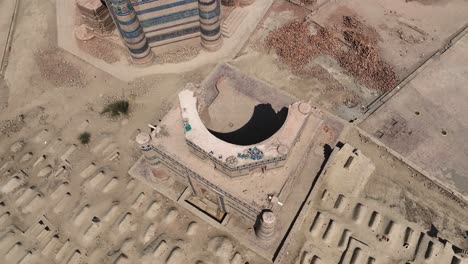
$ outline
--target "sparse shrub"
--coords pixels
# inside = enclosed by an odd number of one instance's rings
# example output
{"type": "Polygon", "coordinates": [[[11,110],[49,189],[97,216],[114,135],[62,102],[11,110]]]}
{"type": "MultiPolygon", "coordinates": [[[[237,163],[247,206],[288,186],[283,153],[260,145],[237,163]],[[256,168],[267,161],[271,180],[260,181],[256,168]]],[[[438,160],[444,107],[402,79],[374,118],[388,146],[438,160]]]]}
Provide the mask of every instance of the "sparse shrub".
{"type": "Polygon", "coordinates": [[[126,100],[119,100],[108,104],[103,110],[101,113],[102,114],[110,114],[111,117],[115,117],[121,115],[126,115],[128,114],[129,106],[129,102],[126,100]]]}
{"type": "Polygon", "coordinates": [[[80,134],[78,138],[81,143],[81,144],[85,145],[89,143],[90,142],[91,134],[88,132],[84,132],[80,134]]]}

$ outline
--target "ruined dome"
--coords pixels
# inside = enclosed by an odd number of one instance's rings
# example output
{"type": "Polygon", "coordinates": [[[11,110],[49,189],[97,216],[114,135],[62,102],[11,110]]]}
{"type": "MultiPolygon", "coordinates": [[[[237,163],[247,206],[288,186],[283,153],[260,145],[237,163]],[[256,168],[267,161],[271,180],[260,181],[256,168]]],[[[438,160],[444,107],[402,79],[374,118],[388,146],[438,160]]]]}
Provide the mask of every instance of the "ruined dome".
{"type": "Polygon", "coordinates": [[[284,124],[288,115],[288,107],[283,107],[280,111],[276,112],[272,107],[271,104],[257,104],[255,107],[252,115],[248,122],[238,129],[231,132],[219,132],[209,129],[210,133],[216,137],[224,141],[232,144],[245,146],[257,144],[273,136],[284,124]]]}

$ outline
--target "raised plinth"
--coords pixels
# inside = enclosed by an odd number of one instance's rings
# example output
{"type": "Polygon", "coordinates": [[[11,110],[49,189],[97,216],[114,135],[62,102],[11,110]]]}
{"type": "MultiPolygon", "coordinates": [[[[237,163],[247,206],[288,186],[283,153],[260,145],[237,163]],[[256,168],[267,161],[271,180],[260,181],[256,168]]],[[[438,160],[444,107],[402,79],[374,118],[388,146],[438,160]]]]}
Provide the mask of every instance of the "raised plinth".
{"type": "Polygon", "coordinates": [[[261,216],[260,223],[257,227],[256,234],[258,238],[264,241],[268,241],[274,236],[276,223],[276,217],[273,212],[269,211],[264,211],[261,216]]]}
{"type": "Polygon", "coordinates": [[[81,16],[82,20],[87,27],[93,31],[99,34],[109,34],[114,28],[114,24],[111,16],[107,8],[102,3],[100,0],[76,0],[76,4],[81,16]]]}
{"type": "MultiPolygon", "coordinates": [[[[75,20],[77,11],[77,7],[74,1],[56,1],[57,9],[57,32],[58,46],[85,61],[119,79],[125,81],[131,81],[145,76],[152,75],[156,72],[159,74],[178,73],[177,74],[194,70],[204,66],[235,57],[247,41],[258,24],[272,5],[273,0],[263,0],[261,1],[255,1],[252,5],[244,7],[248,14],[235,33],[233,37],[224,40],[221,48],[215,52],[209,52],[201,51],[195,59],[177,63],[156,64],[148,63],[144,66],[136,65],[128,60],[126,54],[120,54],[120,60],[112,63],[107,62],[100,58],[96,57],[82,49],[74,36],[75,20]]],[[[118,39],[119,45],[123,44],[118,39]]]]}
{"type": "Polygon", "coordinates": [[[197,105],[197,99],[194,95],[194,91],[184,90],[179,94],[180,108],[182,109],[183,125],[186,142],[191,150],[199,157],[209,159],[216,164],[215,168],[221,171],[231,177],[236,177],[246,175],[256,169],[266,170],[281,167],[287,158],[290,150],[299,136],[301,132],[302,127],[309,115],[301,112],[299,108],[302,103],[298,102],[290,105],[287,117],[282,126],[276,133],[269,138],[256,144],[246,146],[233,144],[222,140],[214,135],[207,129],[199,115],[197,105]],[[277,142],[282,142],[279,146],[277,142]]]}

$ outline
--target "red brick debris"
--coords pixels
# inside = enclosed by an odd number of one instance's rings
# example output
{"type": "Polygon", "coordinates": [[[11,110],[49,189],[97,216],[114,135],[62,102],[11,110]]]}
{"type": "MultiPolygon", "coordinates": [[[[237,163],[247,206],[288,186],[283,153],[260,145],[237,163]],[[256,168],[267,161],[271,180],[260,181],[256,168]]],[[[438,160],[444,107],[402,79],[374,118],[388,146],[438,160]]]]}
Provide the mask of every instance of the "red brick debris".
{"type": "Polygon", "coordinates": [[[352,75],[364,85],[370,88],[381,91],[387,91],[395,87],[398,83],[398,79],[392,67],[381,58],[377,48],[377,41],[366,34],[362,23],[354,17],[343,16],[343,30],[340,32],[326,28],[322,28],[314,35],[310,34],[309,24],[305,21],[295,21],[287,24],[270,33],[266,40],[266,47],[270,49],[274,49],[280,58],[292,68],[293,72],[299,71],[319,54],[326,54],[336,59],[342,68],[352,75]],[[346,48],[340,40],[333,35],[337,33],[342,35],[348,47],[346,48]]]}

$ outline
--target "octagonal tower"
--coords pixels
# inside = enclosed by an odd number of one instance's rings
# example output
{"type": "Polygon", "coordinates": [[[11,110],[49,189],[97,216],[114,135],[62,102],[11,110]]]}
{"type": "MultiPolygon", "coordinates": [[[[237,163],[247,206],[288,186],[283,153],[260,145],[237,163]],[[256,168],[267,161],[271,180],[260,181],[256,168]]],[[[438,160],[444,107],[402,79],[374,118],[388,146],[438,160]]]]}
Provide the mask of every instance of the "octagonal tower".
{"type": "Polygon", "coordinates": [[[131,2],[128,0],[106,0],[106,1],[115,23],[126,46],[134,62],[139,63],[146,63],[151,61],[153,54],[151,51],[149,44],[142,27],[131,2]]]}

